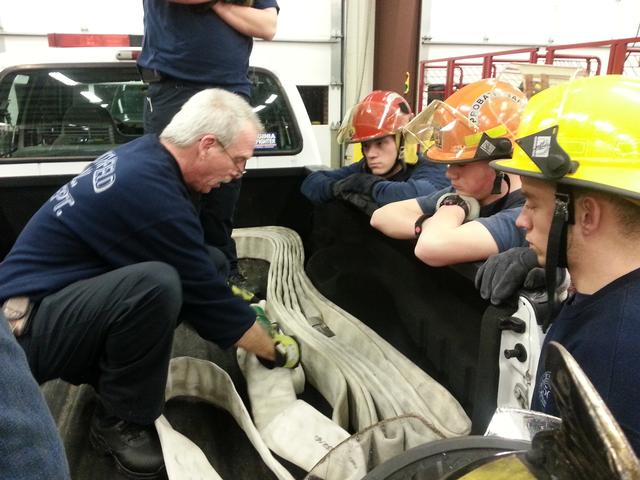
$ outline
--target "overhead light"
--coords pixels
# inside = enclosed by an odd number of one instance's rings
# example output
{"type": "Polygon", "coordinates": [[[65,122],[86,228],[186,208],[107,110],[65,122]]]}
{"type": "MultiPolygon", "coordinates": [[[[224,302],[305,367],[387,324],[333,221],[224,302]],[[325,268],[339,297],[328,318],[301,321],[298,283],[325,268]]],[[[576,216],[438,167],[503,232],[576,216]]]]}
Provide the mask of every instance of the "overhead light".
{"type": "Polygon", "coordinates": [[[101,103],[104,101],[103,100],[92,92],[90,91],[81,91],[80,94],[86,98],[90,103],[95,103],[93,104],[101,103]]]}
{"type": "Polygon", "coordinates": [[[271,94],[269,98],[266,101],[265,99],[265,104],[270,104],[274,102],[278,97],[278,95],[276,94],[271,94]]]}
{"type": "Polygon", "coordinates": [[[253,112],[257,113],[266,108],[266,106],[264,105],[259,105],[253,108],[253,112]]]}
{"type": "Polygon", "coordinates": [[[49,76],[68,86],[73,86],[78,85],[78,83],[62,73],[57,71],[55,72],[49,72],[49,76]]]}

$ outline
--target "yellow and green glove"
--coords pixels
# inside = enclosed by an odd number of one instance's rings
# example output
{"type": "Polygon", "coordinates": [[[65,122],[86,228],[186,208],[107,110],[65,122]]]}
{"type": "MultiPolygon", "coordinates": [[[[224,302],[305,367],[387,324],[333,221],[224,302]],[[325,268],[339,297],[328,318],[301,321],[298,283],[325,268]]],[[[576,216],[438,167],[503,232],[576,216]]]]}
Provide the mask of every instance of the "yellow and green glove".
{"type": "Polygon", "coordinates": [[[276,322],[271,322],[266,315],[263,309],[258,305],[251,305],[256,313],[256,322],[267,332],[274,342],[276,357],[274,361],[268,360],[258,357],[259,361],[266,367],[270,369],[276,367],[280,367],[292,369],[298,366],[300,362],[300,346],[295,337],[285,334],[280,328],[276,322]]]}

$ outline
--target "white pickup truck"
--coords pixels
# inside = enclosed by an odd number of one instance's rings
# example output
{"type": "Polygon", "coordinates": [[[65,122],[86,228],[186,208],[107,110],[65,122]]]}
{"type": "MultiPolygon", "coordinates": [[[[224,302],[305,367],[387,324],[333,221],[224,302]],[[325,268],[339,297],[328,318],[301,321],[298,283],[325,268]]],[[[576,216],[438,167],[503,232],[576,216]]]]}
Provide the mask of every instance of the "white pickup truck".
{"type": "MultiPolygon", "coordinates": [[[[141,81],[131,54],[136,52],[114,48],[94,47],[90,48],[49,48],[29,57],[0,54],[0,181],[2,208],[0,215],[0,228],[3,233],[0,243],[0,259],[4,256],[29,216],[62,183],[80,172],[88,162],[115,146],[129,141],[143,134],[142,119],[146,85],[141,81]]],[[[297,170],[299,178],[304,167],[323,164],[306,110],[296,87],[265,67],[251,66],[250,76],[253,83],[252,102],[266,129],[258,140],[255,156],[247,163],[248,178],[270,178],[275,174],[286,176],[297,170]]],[[[272,193],[282,197],[282,185],[272,193]]]]}

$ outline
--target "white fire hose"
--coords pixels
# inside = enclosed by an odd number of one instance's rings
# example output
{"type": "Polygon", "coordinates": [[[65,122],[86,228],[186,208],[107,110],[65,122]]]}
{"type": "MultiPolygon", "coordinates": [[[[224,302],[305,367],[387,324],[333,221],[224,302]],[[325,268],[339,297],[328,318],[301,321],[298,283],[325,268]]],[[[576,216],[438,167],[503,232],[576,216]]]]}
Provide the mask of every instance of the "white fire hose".
{"type": "MultiPolygon", "coordinates": [[[[239,258],[254,258],[270,262],[266,309],[269,320],[276,321],[285,333],[295,336],[301,345],[303,373],[282,369],[267,370],[258,363],[253,354],[238,351],[239,364],[245,376],[255,424],[251,420],[228,375],[212,363],[185,357],[172,360],[166,395],[168,399],[181,394],[201,398],[229,411],[246,433],[265,463],[280,480],[294,478],[273,457],[268,449],[308,471],[331,449],[347,438],[349,425],[359,431],[382,421],[405,415],[419,416],[424,422],[407,422],[401,433],[394,431],[381,441],[376,441],[377,455],[381,461],[402,450],[436,439],[464,435],[470,431],[470,421],[459,404],[450,393],[364,324],[322,296],[307,278],[303,268],[303,248],[299,236],[291,230],[279,227],[235,229],[234,234],[239,258]],[[332,421],[296,397],[303,376],[324,396],[332,407],[332,421]]],[[[220,479],[197,446],[175,431],[163,416],[156,421],[163,448],[169,480],[220,479]]],[[[360,479],[366,471],[357,448],[344,469],[324,478],[328,480],[360,479]]]]}

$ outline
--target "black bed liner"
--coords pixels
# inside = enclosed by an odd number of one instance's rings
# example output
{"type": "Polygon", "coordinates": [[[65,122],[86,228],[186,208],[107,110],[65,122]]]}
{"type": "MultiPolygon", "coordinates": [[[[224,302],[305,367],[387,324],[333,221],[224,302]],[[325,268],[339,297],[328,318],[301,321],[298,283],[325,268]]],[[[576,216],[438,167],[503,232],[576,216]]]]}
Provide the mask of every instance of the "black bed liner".
{"type": "MultiPolygon", "coordinates": [[[[388,239],[371,228],[365,215],[341,202],[334,202],[313,208],[298,190],[306,173],[299,168],[268,172],[251,172],[244,178],[236,222],[237,227],[276,225],[292,228],[299,233],[305,246],[307,274],[324,295],[369,325],[449,390],[458,400],[472,420],[474,433],[482,434],[496,405],[500,332],[498,328],[499,319],[511,312],[487,306],[473,286],[474,264],[450,268],[429,268],[413,256],[413,242],[388,239]]],[[[223,478],[251,479],[272,477],[243,433],[228,414],[210,406],[183,399],[176,399],[167,405],[166,416],[177,430],[186,434],[204,450],[212,464],[223,478]]],[[[88,423],[96,399],[90,387],[75,388],[60,382],[52,382],[43,388],[64,439],[74,479],[100,480],[118,478],[109,459],[94,455],[88,441],[88,423]]],[[[0,255],[4,255],[29,217],[66,179],[48,177],[31,186],[15,185],[0,185],[0,228],[4,232],[0,255]]],[[[189,355],[218,362],[228,371],[243,396],[244,383],[231,351],[222,352],[183,327],[176,334],[175,355],[189,355]]],[[[311,401],[326,411],[327,407],[310,388],[311,401]]]]}

